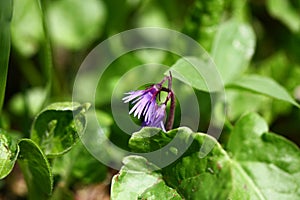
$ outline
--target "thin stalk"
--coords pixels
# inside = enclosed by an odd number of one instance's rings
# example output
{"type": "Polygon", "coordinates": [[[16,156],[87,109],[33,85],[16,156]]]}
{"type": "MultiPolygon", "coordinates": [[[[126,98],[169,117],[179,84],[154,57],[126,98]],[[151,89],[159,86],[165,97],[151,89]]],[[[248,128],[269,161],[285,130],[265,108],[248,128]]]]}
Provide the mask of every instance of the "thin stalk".
{"type": "MultiPolygon", "coordinates": [[[[52,80],[53,66],[52,53],[51,42],[49,34],[49,29],[48,31],[46,16],[45,17],[46,2],[41,0],[37,0],[40,8],[40,14],[42,18],[43,26],[43,30],[45,38],[42,51],[43,62],[42,66],[44,70],[45,75],[47,80],[46,87],[47,93],[47,97],[45,101],[50,98],[52,87],[52,80]]],[[[46,104],[46,102],[43,103],[46,104]]]]}
{"type": "Polygon", "coordinates": [[[166,129],[167,131],[172,129],[174,121],[175,113],[175,98],[174,93],[171,89],[169,93],[170,95],[171,101],[169,114],[167,122],[166,129]]]}

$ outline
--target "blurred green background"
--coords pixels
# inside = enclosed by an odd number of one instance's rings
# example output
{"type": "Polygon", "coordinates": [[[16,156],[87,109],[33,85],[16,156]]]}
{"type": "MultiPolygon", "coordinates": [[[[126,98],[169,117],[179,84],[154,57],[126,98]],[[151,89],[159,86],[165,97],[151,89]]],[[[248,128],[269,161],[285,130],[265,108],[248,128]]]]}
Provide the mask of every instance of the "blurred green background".
{"type": "MultiPolygon", "coordinates": [[[[35,115],[47,104],[58,101],[71,101],[73,82],[78,69],[86,56],[96,45],[113,35],[132,28],[152,26],[172,29],[188,35],[200,43],[207,51],[211,53],[212,43],[219,26],[227,20],[232,19],[250,24],[255,33],[256,42],[254,55],[245,73],[258,74],[273,78],[280,84],[299,102],[300,94],[300,0],[209,0],[189,0],[185,1],[177,0],[59,0],[44,0],[41,4],[35,0],[13,0],[12,19],[10,23],[11,39],[11,47],[5,96],[3,110],[1,116],[1,126],[6,129],[14,130],[19,137],[25,137],[29,135],[30,125],[35,115]]],[[[298,109],[290,104],[245,91],[231,91],[226,92],[227,98],[227,117],[229,122],[234,123],[242,115],[250,111],[255,111],[262,115],[269,123],[271,131],[281,134],[300,145],[300,113],[298,109]]],[[[114,142],[126,149],[129,136],[123,136],[124,140],[119,139],[120,131],[111,119],[110,102],[110,96],[118,79],[127,71],[135,66],[152,61],[171,66],[178,58],[169,54],[136,54],[132,53],[115,61],[112,68],[105,73],[97,97],[96,106],[99,111],[99,116],[106,125],[114,142]],[[121,63],[126,63],[126,67],[120,67],[121,63]]],[[[210,98],[206,92],[195,91],[201,103],[201,121],[199,131],[205,131],[208,125],[211,113],[209,104],[210,98]]],[[[79,169],[68,183],[72,185],[79,179],[86,184],[94,181],[93,177],[82,180],[83,175],[79,169]]],[[[59,174],[62,167],[57,166],[54,170],[59,174]]],[[[103,179],[103,174],[99,174],[98,178],[103,179]]],[[[70,158],[64,158],[69,162],[70,158]]]]}

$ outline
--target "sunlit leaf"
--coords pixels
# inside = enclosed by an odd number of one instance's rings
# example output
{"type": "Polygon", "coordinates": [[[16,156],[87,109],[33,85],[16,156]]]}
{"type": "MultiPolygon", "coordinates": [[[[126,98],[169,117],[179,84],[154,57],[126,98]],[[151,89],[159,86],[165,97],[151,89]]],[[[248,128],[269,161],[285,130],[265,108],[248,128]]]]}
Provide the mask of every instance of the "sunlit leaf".
{"type": "Polygon", "coordinates": [[[254,53],[255,43],[255,35],[253,30],[249,24],[243,23],[236,21],[233,20],[226,22],[220,26],[214,40],[212,50],[212,56],[215,63],[218,69],[225,84],[229,82],[234,78],[240,75],[245,70],[248,65],[251,58],[254,53]]]}
{"type": "Polygon", "coordinates": [[[0,129],[0,179],[2,179],[4,178],[10,173],[14,166],[19,152],[19,147],[17,144],[16,140],[15,140],[4,130],[0,129]]]}
{"type": "Polygon", "coordinates": [[[174,199],[178,199],[179,195],[175,190],[167,186],[162,179],[162,175],[154,170],[159,170],[158,167],[148,162],[145,158],[138,156],[129,156],[125,157],[123,161],[124,165],[118,174],[113,177],[111,192],[111,199],[115,200],[130,199],[138,199],[138,197],[145,197],[163,199],[172,199],[171,197],[178,197],[174,199]]]}
{"type": "Polygon", "coordinates": [[[65,102],[61,103],[55,103],[50,105],[38,114],[33,123],[31,133],[31,137],[41,148],[47,156],[55,156],[60,155],[70,150],[73,145],[78,141],[80,135],[86,126],[86,122],[85,113],[89,106],[89,104],[82,104],[71,102],[65,102]]]}
{"type": "MultiPolygon", "coordinates": [[[[223,87],[223,83],[215,65],[208,55],[204,55],[200,58],[192,57],[185,57],[178,60],[175,64],[171,66],[170,70],[172,73],[173,77],[199,90],[212,92],[221,90],[223,87]]],[[[169,69],[166,73],[167,74],[169,73],[169,69]]]]}
{"type": "Polygon", "coordinates": [[[155,171],[162,174],[163,180],[183,197],[187,199],[253,199],[298,199],[300,196],[299,186],[300,166],[300,150],[296,145],[282,137],[272,133],[268,133],[268,128],[267,124],[261,117],[254,113],[250,113],[238,121],[233,130],[229,139],[228,147],[229,153],[225,152],[221,146],[214,139],[207,135],[199,133],[193,133],[186,128],[175,129],[166,133],[153,128],[143,128],[141,131],[134,133],[129,143],[130,147],[137,152],[146,153],[151,153],[155,152],[156,156],[143,155],[148,158],[148,162],[159,164],[168,159],[171,154],[179,156],[176,160],[160,170],[155,171]],[[203,146],[209,152],[205,157],[201,156],[201,150],[203,146]],[[189,143],[192,136],[193,142],[189,143]],[[213,148],[207,148],[212,144],[213,148]]]}
{"type": "Polygon", "coordinates": [[[288,102],[300,108],[299,104],[293,99],[285,89],[276,82],[270,78],[257,75],[245,75],[234,81],[229,84],[228,87],[232,88],[232,87],[251,91],[259,94],[266,95],[273,98],[288,102]]]}
{"type": "Polygon", "coordinates": [[[138,199],[156,199],[173,200],[181,200],[182,198],[177,192],[176,190],[166,185],[165,182],[161,181],[153,185],[147,189],[140,195],[138,199]]]}
{"type": "Polygon", "coordinates": [[[217,142],[216,140],[209,136],[201,133],[194,133],[187,128],[183,128],[175,129],[166,133],[152,128],[143,128],[141,131],[134,133],[129,143],[132,149],[138,152],[155,152],[157,156],[149,156],[149,162],[159,164],[170,158],[175,157],[174,161],[169,163],[169,165],[162,169],[163,178],[169,186],[173,188],[186,199],[225,199],[231,193],[231,162],[229,157],[217,142]],[[209,151],[207,156],[200,158],[203,153],[203,151],[209,151]],[[168,148],[163,149],[164,145],[168,148]],[[159,149],[161,151],[154,151],[159,149]]]}
{"type": "Polygon", "coordinates": [[[272,133],[268,133],[268,128],[266,123],[261,117],[254,113],[250,113],[239,120],[232,131],[228,146],[229,151],[232,153],[232,158],[233,166],[232,168],[234,188],[233,196],[239,195],[247,193],[251,199],[284,199],[291,200],[300,198],[300,193],[299,189],[300,183],[300,171],[299,167],[300,163],[300,150],[295,144],[280,136],[272,133]]]}

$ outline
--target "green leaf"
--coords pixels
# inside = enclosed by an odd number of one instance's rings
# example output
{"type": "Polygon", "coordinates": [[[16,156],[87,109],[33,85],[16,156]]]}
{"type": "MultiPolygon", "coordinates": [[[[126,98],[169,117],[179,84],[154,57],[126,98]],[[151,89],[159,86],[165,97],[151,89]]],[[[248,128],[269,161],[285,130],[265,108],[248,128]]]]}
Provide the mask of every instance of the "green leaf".
{"type": "Polygon", "coordinates": [[[35,142],[29,139],[23,139],[19,141],[19,145],[20,151],[18,159],[18,163],[24,175],[28,189],[29,199],[33,200],[46,199],[49,197],[52,191],[52,187],[53,183],[52,176],[49,164],[47,159],[40,148],[39,148],[35,142]]]}
{"type": "Polygon", "coordinates": [[[72,49],[79,49],[84,47],[91,43],[95,39],[98,37],[105,18],[105,10],[102,1],[92,0],[80,1],[82,0],[62,0],[60,1],[54,1],[49,4],[48,12],[50,31],[52,37],[54,42],[59,45],[62,45],[67,48],[72,49]]]}
{"type": "Polygon", "coordinates": [[[9,63],[10,48],[11,44],[10,29],[11,20],[13,7],[12,4],[12,0],[8,0],[4,1],[0,1],[0,26],[1,27],[0,32],[0,42],[1,46],[0,53],[0,114],[2,109],[2,108],[5,95],[6,82],[7,78],[7,74],[9,63]]]}
{"type": "Polygon", "coordinates": [[[295,32],[299,32],[300,30],[300,19],[299,10],[298,10],[295,8],[293,6],[290,1],[291,0],[267,0],[267,8],[271,15],[276,18],[283,22],[291,31],[295,32]]]}
{"type": "Polygon", "coordinates": [[[220,26],[214,40],[212,50],[212,56],[215,63],[218,69],[225,84],[229,82],[234,78],[239,76],[245,70],[248,65],[251,58],[254,53],[255,43],[255,35],[253,30],[249,24],[243,23],[236,21],[233,20],[226,22],[220,26]]]}
{"type": "Polygon", "coordinates": [[[207,135],[199,133],[193,133],[186,128],[175,129],[165,133],[154,128],[144,128],[140,131],[133,134],[128,144],[135,152],[150,153],[156,152],[156,156],[143,155],[148,158],[148,162],[159,166],[160,162],[169,159],[171,154],[179,156],[174,162],[156,172],[161,173],[163,179],[167,185],[175,189],[184,199],[271,199],[300,199],[300,190],[298,189],[300,185],[300,153],[299,149],[296,145],[282,137],[272,133],[267,133],[268,129],[267,123],[261,117],[254,113],[250,113],[239,120],[233,129],[228,144],[229,153],[225,152],[215,139],[207,135]],[[203,155],[203,149],[206,154],[203,155]]]}
{"type": "Polygon", "coordinates": [[[2,179],[4,178],[10,173],[14,166],[19,152],[19,147],[14,139],[4,130],[0,129],[0,179],[2,179]]]}
{"type": "Polygon", "coordinates": [[[61,103],[56,103],[52,104],[47,107],[37,115],[33,123],[31,131],[31,139],[37,143],[45,153],[49,157],[57,156],[62,154],[66,152],[71,149],[74,144],[78,141],[80,135],[83,131],[85,129],[86,123],[85,113],[89,106],[89,104],[82,104],[71,102],[65,102],[61,103]]]}
{"type": "Polygon", "coordinates": [[[153,185],[147,189],[140,195],[139,195],[138,199],[156,199],[173,200],[181,200],[182,198],[176,191],[176,190],[171,188],[164,183],[166,182],[161,181],[153,185]]]}
{"type": "Polygon", "coordinates": [[[138,197],[147,196],[152,196],[154,195],[160,199],[172,199],[169,197],[173,197],[173,195],[178,196],[177,192],[167,186],[162,179],[162,175],[159,172],[159,168],[151,163],[148,162],[145,158],[138,156],[128,156],[123,159],[124,166],[123,166],[118,174],[113,177],[111,191],[111,199],[116,200],[121,199],[119,200],[128,199],[138,199],[138,197]],[[167,194],[171,195],[165,198],[167,194]],[[156,191],[160,189],[162,191],[156,191]]]}
{"type": "Polygon", "coordinates": [[[226,199],[229,195],[231,191],[231,162],[229,157],[213,137],[200,133],[194,133],[187,128],[181,128],[172,130],[166,133],[153,128],[143,128],[142,130],[133,134],[129,142],[129,146],[135,151],[140,152],[152,152],[156,150],[161,149],[156,156],[149,157],[149,162],[161,162],[170,158],[168,157],[177,157],[172,164],[162,169],[163,178],[169,186],[173,187],[182,196],[187,199],[226,199]],[[169,145],[170,146],[163,151],[161,147],[169,145]]]}
{"type": "Polygon", "coordinates": [[[276,82],[270,78],[257,75],[246,75],[232,82],[228,85],[228,88],[237,88],[251,91],[257,93],[261,94],[290,103],[300,108],[300,106],[289,94],[285,89],[276,82]]]}
{"type": "Polygon", "coordinates": [[[199,90],[211,92],[221,90],[223,87],[223,83],[215,65],[206,53],[201,58],[191,57],[185,57],[179,60],[173,65],[171,67],[165,74],[169,74],[169,71],[171,71],[174,78],[175,78],[199,90]]]}
{"type": "Polygon", "coordinates": [[[300,190],[298,189],[300,185],[300,153],[299,149],[296,145],[282,137],[272,133],[268,133],[268,128],[266,123],[261,117],[254,113],[250,113],[239,120],[232,131],[228,144],[228,150],[232,153],[233,161],[233,171],[234,189],[233,196],[237,196],[247,192],[250,197],[249,199],[299,199],[300,197],[300,190]]]}

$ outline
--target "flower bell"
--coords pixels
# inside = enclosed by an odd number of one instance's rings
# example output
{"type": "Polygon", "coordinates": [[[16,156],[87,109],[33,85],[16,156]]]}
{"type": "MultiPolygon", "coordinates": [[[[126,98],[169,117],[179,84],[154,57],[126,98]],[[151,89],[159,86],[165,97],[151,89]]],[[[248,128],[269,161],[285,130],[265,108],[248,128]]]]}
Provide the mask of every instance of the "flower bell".
{"type": "Polygon", "coordinates": [[[126,103],[130,102],[134,105],[129,112],[129,114],[132,114],[139,119],[143,116],[143,121],[142,126],[155,127],[161,128],[164,131],[171,129],[173,125],[174,118],[175,100],[173,91],[171,90],[172,80],[172,76],[170,72],[170,75],[165,77],[160,83],[152,85],[152,86],[144,90],[132,91],[124,94],[128,95],[122,99],[126,103]],[[166,114],[166,107],[167,103],[171,98],[171,102],[170,111],[167,126],[167,128],[165,128],[164,122],[166,114]],[[160,102],[160,92],[167,92],[168,94],[164,102],[160,102]],[[168,79],[168,88],[163,87],[163,83],[168,79]]]}

